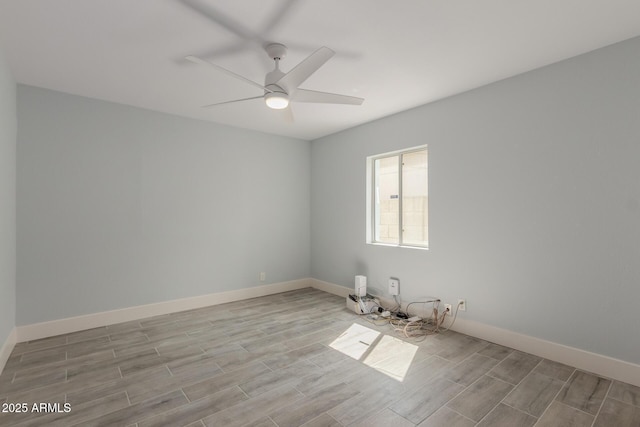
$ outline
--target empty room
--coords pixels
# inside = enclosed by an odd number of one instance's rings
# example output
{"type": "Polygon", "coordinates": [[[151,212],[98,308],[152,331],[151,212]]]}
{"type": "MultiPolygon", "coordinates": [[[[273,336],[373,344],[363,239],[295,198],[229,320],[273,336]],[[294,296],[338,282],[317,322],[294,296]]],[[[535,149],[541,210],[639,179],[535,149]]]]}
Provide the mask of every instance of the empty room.
{"type": "Polygon", "coordinates": [[[620,0],[493,1],[382,0],[3,0],[0,4],[0,426],[205,426],[640,427],[640,212],[640,3],[620,0]]]}

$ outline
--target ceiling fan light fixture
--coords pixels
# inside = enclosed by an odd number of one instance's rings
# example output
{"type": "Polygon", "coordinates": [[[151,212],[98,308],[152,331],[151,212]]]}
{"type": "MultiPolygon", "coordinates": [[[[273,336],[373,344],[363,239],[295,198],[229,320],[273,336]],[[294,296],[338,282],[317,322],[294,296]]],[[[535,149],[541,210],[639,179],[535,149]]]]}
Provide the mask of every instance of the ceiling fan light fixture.
{"type": "Polygon", "coordinates": [[[289,103],[289,98],[287,94],[283,92],[271,92],[266,94],[264,98],[266,104],[269,108],[276,109],[284,109],[288,107],[289,103]]]}

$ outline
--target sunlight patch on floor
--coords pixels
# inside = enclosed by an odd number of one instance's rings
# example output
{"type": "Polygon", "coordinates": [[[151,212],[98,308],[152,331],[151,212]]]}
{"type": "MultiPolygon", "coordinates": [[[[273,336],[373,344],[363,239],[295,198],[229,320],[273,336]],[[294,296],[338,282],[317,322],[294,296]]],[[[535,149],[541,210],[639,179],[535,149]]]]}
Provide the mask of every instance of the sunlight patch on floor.
{"type": "Polygon", "coordinates": [[[359,360],[374,342],[381,332],[379,332],[358,324],[354,323],[344,332],[330,344],[330,347],[335,349],[352,358],[359,360]]]}
{"type": "Polygon", "coordinates": [[[379,339],[381,333],[367,327],[354,323],[328,346],[356,360],[364,359],[363,363],[396,380],[402,382],[411,365],[419,346],[385,334],[379,339]]]}
{"type": "Polygon", "coordinates": [[[376,345],[368,356],[364,360],[365,364],[399,381],[403,381],[408,370],[418,349],[416,345],[412,344],[386,334],[376,345]]]}

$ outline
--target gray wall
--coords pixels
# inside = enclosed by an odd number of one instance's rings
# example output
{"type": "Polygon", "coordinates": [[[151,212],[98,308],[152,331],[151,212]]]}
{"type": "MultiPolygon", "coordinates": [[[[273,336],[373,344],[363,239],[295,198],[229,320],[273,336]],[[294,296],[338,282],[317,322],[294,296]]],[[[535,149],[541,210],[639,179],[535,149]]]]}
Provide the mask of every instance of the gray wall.
{"type": "Polygon", "coordinates": [[[386,293],[388,276],[399,276],[403,302],[433,295],[454,303],[466,297],[468,306],[465,318],[640,364],[638,303],[640,294],[640,39],[637,38],[312,142],[312,250],[312,277],[352,288],[354,274],[366,274],[372,286],[386,293]],[[429,147],[429,209],[430,251],[365,245],[365,156],[427,143],[429,147]]]}
{"type": "Polygon", "coordinates": [[[17,125],[16,114],[16,85],[2,52],[0,49],[0,348],[4,343],[15,326],[16,314],[16,129],[17,125]]]}
{"type": "Polygon", "coordinates": [[[18,89],[18,214],[17,325],[21,325],[73,316],[308,277],[310,270],[310,198],[309,194],[310,142],[268,135],[20,85],[18,89]],[[267,282],[258,282],[261,270],[267,273],[267,282]]]}

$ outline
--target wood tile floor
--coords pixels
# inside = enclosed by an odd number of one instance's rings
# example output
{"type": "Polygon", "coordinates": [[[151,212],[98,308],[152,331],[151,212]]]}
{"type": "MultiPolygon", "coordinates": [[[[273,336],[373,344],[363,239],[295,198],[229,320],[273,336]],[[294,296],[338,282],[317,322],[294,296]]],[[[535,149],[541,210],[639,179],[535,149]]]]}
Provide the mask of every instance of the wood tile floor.
{"type": "Polygon", "coordinates": [[[313,289],[307,289],[136,321],[18,344],[0,377],[0,404],[27,404],[27,413],[0,413],[1,426],[233,426],[273,427],[278,426],[422,426],[471,427],[568,426],[640,426],[640,388],[454,332],[432,335],[420,343],[399,341],[389,326],[377,327],[346,310],[344,299],[313,289]],[[380,333],[364,354],[359,354],[359,342],[347,343],[351,331],[355,337],[380,333]],[[60,404],[58,412],[32,411],[34,403],[60,404]],[[364,329],[354,323],[376,331],[361,335],[364,329]]]}

